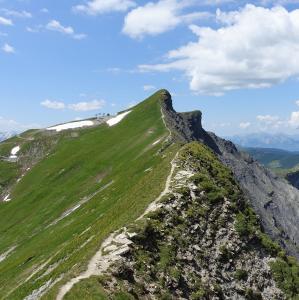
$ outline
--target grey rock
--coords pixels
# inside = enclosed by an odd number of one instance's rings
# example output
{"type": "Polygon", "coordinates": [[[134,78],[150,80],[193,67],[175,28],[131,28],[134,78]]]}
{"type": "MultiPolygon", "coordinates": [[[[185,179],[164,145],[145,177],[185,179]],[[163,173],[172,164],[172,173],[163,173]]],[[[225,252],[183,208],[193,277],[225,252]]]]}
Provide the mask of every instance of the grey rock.
{"type": "Polygon", "coordinates": [[[247,154],[238,150],[236,146],[231,142],[218,137],[214,133],[207,132],[203,129],[201,121],[202,113],[198,111],[186,113],[176,113],[173,108],[171,96],[168,91],[163,91],[162,108],[167,125],[173,133],[173,139],[180,142],[201,141],[215,152],[223,163],[231,169],[236,179],[239,183],[243,191],[247,196],[251,203],[255,211],[260,217],[264,230],[292,255],[299,258],[299,190],[290,185],[286,180],[280,178],[264,167],[247,154]]]}

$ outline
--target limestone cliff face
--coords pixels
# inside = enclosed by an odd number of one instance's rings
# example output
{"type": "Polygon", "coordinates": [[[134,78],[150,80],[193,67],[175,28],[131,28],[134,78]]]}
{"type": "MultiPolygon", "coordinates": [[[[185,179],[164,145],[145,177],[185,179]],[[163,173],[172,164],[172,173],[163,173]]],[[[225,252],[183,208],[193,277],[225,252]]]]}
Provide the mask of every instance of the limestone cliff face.
{"type": "Polygon", "coordinates": [[[284,180],[279,178],[267,169],[262,166],[256,161],[246,154],[238,151],[233,143],[217,137],[215,134],[207,132],[202,128],[201,119],[202,115],[200,111],[185,113],[176,113],[173,108],[171,96],[167,91],[163,91],[162,104],[163,111],[167,125],[173,131],[173,138],[182,142],[199,141],[203,143],[213,150],[218,156],[222,162],[232,170],[243,191],[247,196],[258,215],[259,215],[265,231],[278,241],[290,254],[299,258],[299,252],[298,248],[299,244],[299,190],[293,187],[284,180]]]}

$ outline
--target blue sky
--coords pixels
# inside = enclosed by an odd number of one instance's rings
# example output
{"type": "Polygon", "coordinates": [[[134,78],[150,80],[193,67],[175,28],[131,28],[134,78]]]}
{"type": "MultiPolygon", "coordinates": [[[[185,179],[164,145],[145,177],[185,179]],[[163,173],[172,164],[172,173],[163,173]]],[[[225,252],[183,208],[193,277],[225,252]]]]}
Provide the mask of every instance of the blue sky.
{"type": "Polygon", "coordinates": [[[29,0],[0,0],[0,131],[15,130],[24,130],[31,127],[42,127],[79,118],[86,118],[99,112],[114,113],[142,100],[159,88],[166,88],[173,94],[174,106],[179,111],[199,109],[203,112],[205,127],[221,135],[240,134],[259,131],[297,133],[299,122],[299,1],[254,1],[248,2],[224,0],[162,0],[153,2],[133,0],[71,0],[67,1],[29,0]]]}

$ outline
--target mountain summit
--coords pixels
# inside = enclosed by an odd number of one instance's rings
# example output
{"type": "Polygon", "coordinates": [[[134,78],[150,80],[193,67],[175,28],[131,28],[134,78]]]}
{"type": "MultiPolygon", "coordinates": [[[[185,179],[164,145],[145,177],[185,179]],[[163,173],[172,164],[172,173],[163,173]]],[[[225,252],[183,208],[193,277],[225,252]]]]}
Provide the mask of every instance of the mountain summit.
{"type": "Polygon", "coordinates": [[[113,117],[57,125],[44,130],[32,130],[0,143],[0,195],[3,200],[0,204],[1,241],[0,246],[0,297],[4,299],[231,299],[282,299],[295,297],[299,293],[297,260],[287,255],[299,257],[298,250],[299,191],[279,179],[233,145],[202,128],[200,111],[177,113],[173,108],[169,91],[161,90],[136,106],[113,117]]]}

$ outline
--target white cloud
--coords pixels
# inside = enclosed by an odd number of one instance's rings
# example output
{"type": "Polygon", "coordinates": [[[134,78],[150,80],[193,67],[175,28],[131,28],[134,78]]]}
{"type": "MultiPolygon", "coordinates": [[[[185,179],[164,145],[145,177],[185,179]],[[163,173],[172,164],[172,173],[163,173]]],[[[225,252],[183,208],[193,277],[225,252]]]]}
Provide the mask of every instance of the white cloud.
{"type": "Polygon", "coordinates": [[[294,127],[298,127],[299,125],[299,111],[294,111],[296,112],[292,112],[289,121],[290,126],[294,127]]]}
{"type": "Polygon", "coordinates": [[[65,108],[65,104],[64,103],[59,101],[46,100],[42,102],[41,101],[41,105],[47,108],[51,109],[60,110],[65,108]]]}
{"type": "Polygon", "coordinates": [[[299,100],[296,100],[295,102],[298,107],[299,105],[299,100]]]}
{"type": "Polygon", "coordinates": [[[40,32],[40,31],[43,27],[42,25],[38,25],[34,27],[27,26],[26,29],[26,31],[32,33],[36,33],[40,32]]]}
{"type": "Polygon", "coordinates": [[[15,53],[15,51],[14,47],[6,43],[5,43],[2,48],[2,52],[3,51],[6,53],[11,54],[15,53]]]}
{"type": "Polygon", "coordinates": [[[77,5],[73,7],[73,11],[85,13],[91,15],[98,15],[115,11],[126,11],[130,8],[136,6],[136,2],[129,0],[91,0],[93,1],[88,1],[86,5],[77,5]]]}
{"type": "Polygon", "coordinates": [[[81,102],[70,104],[68,105],[61,101],[58,101],[46,100],[40,103],[40,104],[45,107],[51,109],[58,110],[69,109],[75,111],[90,111],[100,109],[107,103],[103,100],[95,100],[88,102],[81,102]]]}
{"type": "Polygon", "coordinates": [[[151,91],[156,89],[156,87],[152,85],[144,85],[143,88],[144,91],[151,91]]]}
{"type": "Polygon", "coordinates": [[[7,16],[18,18],[32,18],[32,14],[29,12],[24,10],[22,11],[11,10],[3,8],[3,9],[0,10],[2,12],[7,16]]]}
{"type": "Polygon", "coordinates": [[[7,132],[15,131],[18,132],[22,132],[22,131],[34,128],[39,128],[42,127],[38,124],[26,124],[28,125],[22,124],[12,119],[8,119],[0,116],[0,131],[7,132]]]}
{"type": "Polygon", "coordinates": [[[5,18],[0,16],[0,25],[8,26],[12,26],[13,24],[12,20],[10,19],[5,18]]]}
{"type": "Polygon", "coordinates": [[[185,0],[181,1],[177,0],[161,0],[155,3],[150,2],[143,6],[138,7],[129,12],[125,18],[123,29],[123,32],[132,38],[141,38],[146,35],[152,35],[152,36],[160,34],[170,30],[182,23],[188,23],[198,19],[206,18],[211,16],[211,14],[206,12],[194,12],[190,14],[183,14],[183,9],[189,6],[192,6],[192,1],[185,0]]]}
{"type": "Polygon", "coordinates": [[[75,33],[74,29],[70,26],[66,27],[62,25],[59,21],[55,20],[51,20],[46,26],[46,29],[49,30],[59,32],[63,34],[67,35],[75,39],[81,40],[82,39],[86,38],[86,35],[84,34],[79,34],[75,33]]]}
{"type": "Polygon", "coordinates": [[[217,14],[218,21],[222,24],[220,28],[200,27],[193,25],[189,27],[198,38],[198,42],[191,42],[180,48],[169,52],[167,56],[169,61],[156,65],[142,65],[138,67],[142,71],[164,71],[179,70],[185,73],[190,82],[190,89],[198,93],[220,95],[231,90],[247,88],[265,88],[282,82],[291,77],[299,74],[299,9],[288,12],[284,7],[276,7],[269,9],[252,5],[246,5],[242,10],[223,14],[219,10],[217,14]]]}
{"type": "Polygon", "coordinates": [[[104,100],[92,100],[94,101],[86,102],[81,102],[73,104],[68,105],[68,108],[75,111],[89,111],[101,109],[106,103],[104,100]]]}
{"type": "Polygon", "coordinates": [[[262,122],[269,123],[269,124],[277,122],[279,119],[279,117],[278,116],[266,115],[259,115],[255,118],[257,118],[257,120],[262,122]]]}
{"type": "Polygon", "coordinates": [[[249,122],[241,122],[239,125],[240,128],[242,129],[246,129],[250,127],[251,125],[251,123],[249,122]]]}

